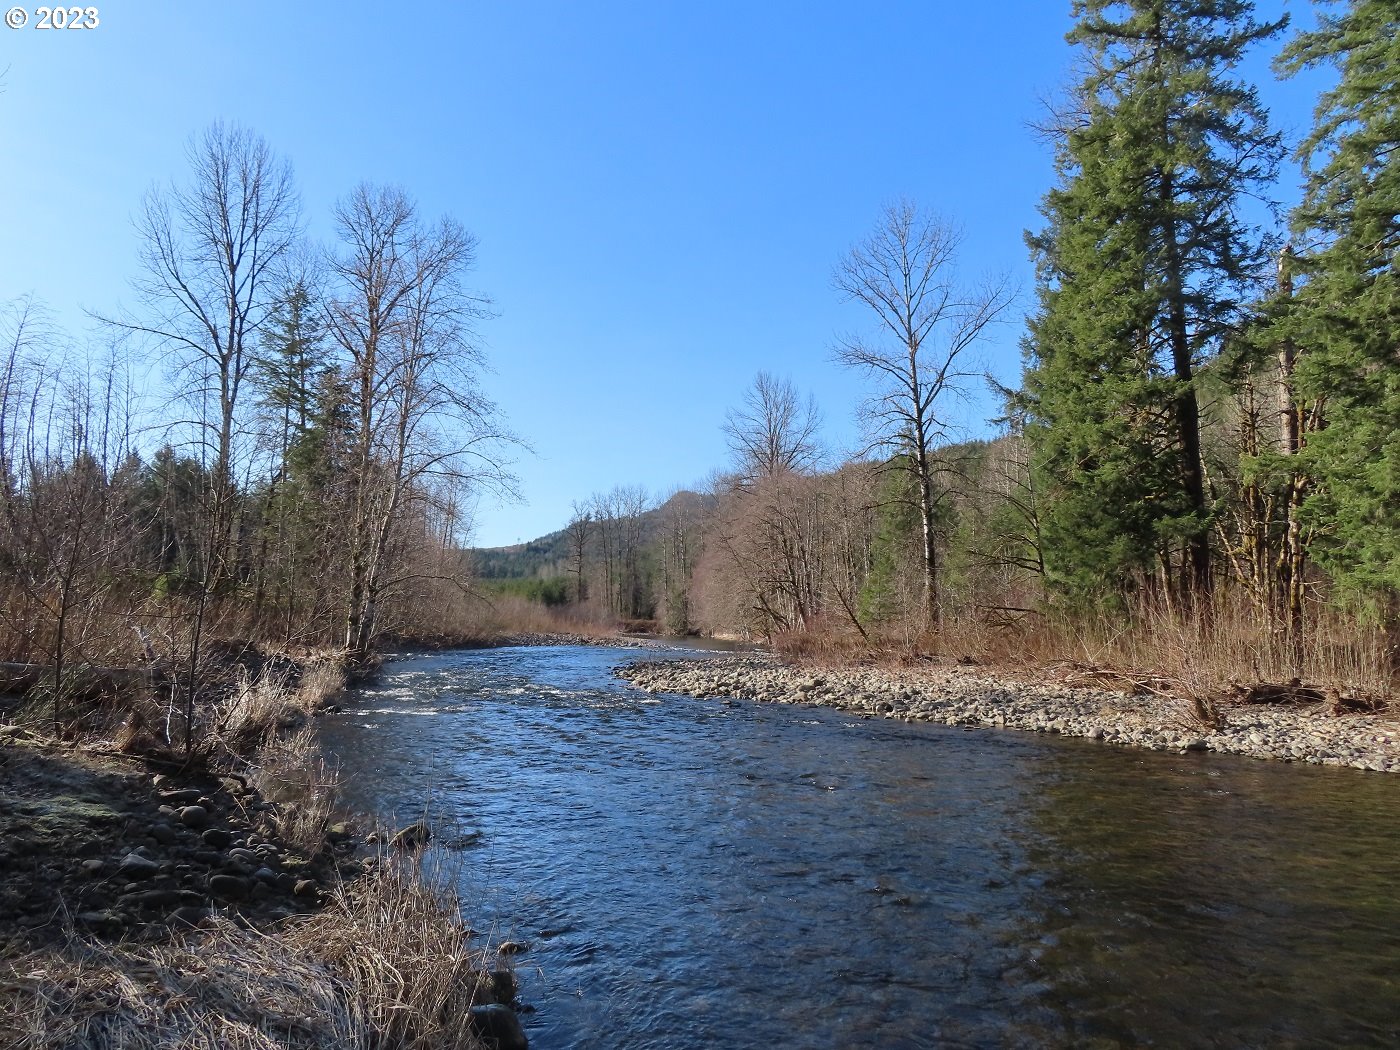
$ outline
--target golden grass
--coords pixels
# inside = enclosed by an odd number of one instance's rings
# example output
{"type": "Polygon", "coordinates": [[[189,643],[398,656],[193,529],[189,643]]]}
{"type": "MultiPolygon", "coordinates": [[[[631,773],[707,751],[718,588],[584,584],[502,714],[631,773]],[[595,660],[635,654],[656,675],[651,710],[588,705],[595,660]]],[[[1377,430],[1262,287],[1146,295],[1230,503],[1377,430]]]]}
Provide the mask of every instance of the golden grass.
{"type": "Polygon", "coordinates": [[[335,814],[339,791],[337,771],[328,765],[317,744],[313,727],[305,726],[293,733],[269,737],[256,754],[250,768],[250,782],[263,797],[279,805],[274,820],[277,834],[287,843],[313,856],[323,848],[327,831],[335,814]]]}
{"type": "Polygon", "coordinates": [[[908,665],[934,660],[1029,668],[1068,663],[1085,668],[1111,669],[1130,679],[1150,680],[1163,690],[1184,697],[1212,698],[1227,694],[1234,684],[1300,681],[1347,695],[1377,698],[1393,698],[1397,692],[1396,670],[1385,633],[1339,612],[1313,607],[1303,643],[1299,648],[1244,601],[1225,595],[1204,614],[1146,606],[1125,613],[1070,617],[1032,613],[991,623],[977,616],[950,616],[936,633],[921,633],[892,626],[865,639],[847,631],[796,632],[777,637],[775,647],[786,657],[801,662],[847,665],[853,663],[908,665]]]}
{"type": "Polygon", "coordinates": [[[0,1048],[7,1050],[287,1050],[479,1050],[466,1018],[473,1003],[492,1001],[487,954],[473,950],[455,898],[429,883],[412,861],[398,860],[337,891],[323,912],[270,934],[245,929],[222,917],[172,943],[155,945],[105,944],[72,936],[62,948],[44,950],[0,965],[0,1048]]]}

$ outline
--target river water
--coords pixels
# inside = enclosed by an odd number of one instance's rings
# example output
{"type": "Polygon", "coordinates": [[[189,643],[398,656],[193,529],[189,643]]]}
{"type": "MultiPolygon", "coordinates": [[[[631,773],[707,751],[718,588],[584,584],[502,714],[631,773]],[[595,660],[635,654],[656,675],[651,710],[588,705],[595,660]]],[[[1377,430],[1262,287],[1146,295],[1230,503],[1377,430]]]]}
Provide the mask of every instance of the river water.
{"type": "Polygon", "coordinates": [[[453,652],[396,661],[322,725],[323,741],[340,762],[352,805],[407,823],[427,813],[455,867],[474,927],[530,945],[516,960],[534,1049],[753,1047],[1400,1046],[1400,778],[1208,755],[1162,755],[1046,736],[863,720],[825,709],[649,696],[610,677],[611,669],[639,652],[599,648],[547,647],[453,652]]]}

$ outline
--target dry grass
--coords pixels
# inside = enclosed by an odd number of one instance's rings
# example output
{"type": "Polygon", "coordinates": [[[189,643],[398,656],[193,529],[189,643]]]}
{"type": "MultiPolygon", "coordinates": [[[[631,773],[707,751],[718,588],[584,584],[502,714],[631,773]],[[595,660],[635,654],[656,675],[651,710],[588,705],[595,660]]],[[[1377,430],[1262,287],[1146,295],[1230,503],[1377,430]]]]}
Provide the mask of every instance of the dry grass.
{"type": "Polygon", "coordinates": [[[1100,675],[1103,684],[1139,684],[1142,688],[1205,701],[1228,694],[1234,684],[1301,681],[1356,697],[1391,698],[1398,692],[1388,637],[1381,631],[1333,611],[1315,608],[1300,653],[1247,604],[1227,597],[1217,601],[1206,616],[1146,606],[1125,614],[1072,618],[1029,614],[992,623],[978,617],[950,617],[936,634],[921,634],[895,625],[867,640],[849,631],[796,632],[778,637],[774,645],[785,657],[802,662],[835,665],[875,663],[903,666],[929,662],[964,662],[1026,668],[1068,664],[1072,673],[1100,675]]]}
{"type": "Polygon", "coordinates": [[[589,605],[579,608],[570,606],[553,609],[516,595],[503,595],[493,598],[490,612],[484,621],[484,632],[486,636],[496,637],[531,633],[546,634],[562,633],[588,638],[602,638],[614,636],[620,628],[616,618],[589,605]]]}
{"type": "Polygon", "coordinates": [[[471,932],[460,919],[460,905],[444,879],[431,877],[423,870],[421,854],[402,854],[386,859],[371,877],[340,887],[327,909],[289,933],[288,940],[302,951],[324,960],[353,987],[353,1007],[358,1023],[382,1036],[384,1046],[419,1050],[476,1045],[464,1036],[466,1013],[474,1003],[493,1000],[487,954],[470,948],[471,932]]]}
{"type": "Polygon", "coordinates": [[[223,919],[175,943],[158,945],[106,945],[74,937],[60,950],[32,954],[0,966],[0,1046],[8,1050],[271,1050],[285,1047],[300,1050],[478,1050],[466,1020],[469,1007],[492,996],[486,956],[468,949],[469,936],[454,899],[431,886],[409,861],[384,867],[336,894],[323,912],[271,935],[247,930],[223,919]]]}
{"type": "Polygon", "coordinates": [[[219,722],[220,735],[236,745],[257,741],[276,731],[283,721],[291,715],[303,713],[295,691],[290,687],[286,676],[269,674],[255,675],[240,666],[236,673],[236,682],[223,708],[219,722]]]}
{"type": "Polygon", "coordinates": [[[347,676],[344,659],[340,656],[321,655],[310,659],[304,667],[297,688],[298,703],[302,710],[313,711],[326,706],[346,688],[347,676]]]}
{"type": "Polygon", "coordinates": [[[285,842],[312,856],[321,850],[338,803],[338,772],[327,764],[317,745],[314,730],[308,725],[293,733],[268,738],[250,766],[250,782],[263,797],[278,804],[274,821],[278,835],[285,842]]]}

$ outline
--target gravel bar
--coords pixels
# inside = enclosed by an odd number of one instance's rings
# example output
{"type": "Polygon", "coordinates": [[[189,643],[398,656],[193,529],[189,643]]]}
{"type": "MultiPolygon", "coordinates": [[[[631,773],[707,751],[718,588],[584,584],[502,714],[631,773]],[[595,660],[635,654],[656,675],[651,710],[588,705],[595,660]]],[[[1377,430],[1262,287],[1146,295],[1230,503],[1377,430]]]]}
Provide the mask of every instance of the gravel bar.
{"type": "Polygon", "coordinates": [[[671,693],[701,698],[726,697],[769,703],[800,704],[834,708],[867,717],[1051,733],[1167,752],[1209,751],[1268,759],[1400,774],[1400,724],[1392,717],[1358,714],[1331,716],[1321,704],[1277,705],[1220,705],[1212,725],[1193,717],[1189,703],[1171,698],[1000,678],[983,670],[939,668],[904,671],[861,668],[833,670],[787,666],[769,658],[745,656],[702,660],[640,661],[618,668],[617,675],[634,686],[655,693],[671,693]]]}

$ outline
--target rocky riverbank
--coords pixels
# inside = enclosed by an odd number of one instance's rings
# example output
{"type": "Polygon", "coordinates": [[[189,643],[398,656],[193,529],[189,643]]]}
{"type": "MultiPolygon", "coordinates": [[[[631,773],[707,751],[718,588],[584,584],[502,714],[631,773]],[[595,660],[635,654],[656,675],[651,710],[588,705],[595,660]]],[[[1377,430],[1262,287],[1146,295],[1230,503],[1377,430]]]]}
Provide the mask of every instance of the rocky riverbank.
{"type": "Polygon", "coordinates": [[[347,825],[328,828],[326,849],[313,852],[286,841],[279,831],[279,806],[252,789],[244,777],[202,772],[179,776],[154,772],[138,760],[90,749],[56,745],[18,726],[2,726],[0,736],[0,862],[0,951],[52,942],[74,930],[108,938],[151,940],[168,936],[171,930],[197,926],[219,909],[250,924],[263,925],[315,908],[337,880],[363,874],[363,864],[347,855],[354,848],[347,825]]]}
{"type": "Polygon", "coordinates": [[[1324,704],[1202,705],[1158,695],[1127,695],[1114,691],[1029,681],[980,669],[946,667],[912,670],[802,668],[757,656],[702,660],[636,662],[618,669],[618,676],[641,689],[700,697],[731,697],[762,702],[825,706],[873,717],[974,727],[1054,733],[1158,751],[1210,751],[1266,759],[1400,773],[1400,723],[1392,716],[1359,714],[1330,715],[1324,704]]]}
{"type": "Polygon", "coordinates": [[[0,1050],[102,1045],[148,1050],[198,1045],[260,1050],[276,1047],[414,1046],[429,1050],[520,1050],[528,1043],[512,1008],[517,988],[502,947],[475,940],[453,895],[418,863],[430,831],[415,827],[399,835],[359,830],[332,815],[335,786],[306,721],[328,705],[344,676],[307,674],[310,664],[253,675],[242,662],[206,722],[224,744],[183,762],[177,750],[152,747],[137,697],[114,737],[90,731],[61,740],[21,704],[0,726],[0,1017],[0,1050]]]}

